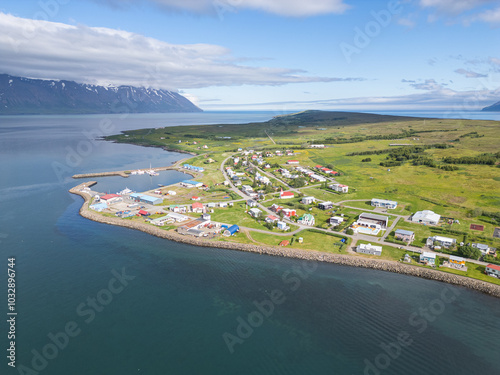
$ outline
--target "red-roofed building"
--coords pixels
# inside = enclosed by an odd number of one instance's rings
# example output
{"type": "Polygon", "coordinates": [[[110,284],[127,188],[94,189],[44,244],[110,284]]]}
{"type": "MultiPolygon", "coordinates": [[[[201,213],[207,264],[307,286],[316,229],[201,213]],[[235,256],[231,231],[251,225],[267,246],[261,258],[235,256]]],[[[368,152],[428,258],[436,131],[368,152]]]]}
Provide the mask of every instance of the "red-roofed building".
{"type": "Polygon", "coordinates": [[[278,221],[279,219],[279,218],[273,215],[268,215],[265,219],[266,222],[269,223],[273,223],[278,221]]]}
{"type": "Polygon", "coordinates": [[[486,267],[485,272],[488,275],[494,277],[500,278],[500,265],[490,264],[489,263],[486,267]]]}
{"type": "Polygon", "coordinates": [[[294,197],[294,193],[289,191],[284,191],[286,192],[281,192],[280,194],[280,198],[283,199],[289,199],[294,197]]]}
{"type": "Polygon", "coordinates": [[[192,205],[192,211],[198,213],[204,213],[205,211],[203,204],[200,202],[194,202],[192,205]]]}
{"type": "Polygon", "coordinates": [[[138,213],[140,214],[138,215],[145,216],[149,216],[150,214],[149,212],[144,210],[140,210],[138,213]]]}
{"type": "Polygon", "coordinates": [[[315,168],[317,169],[319,169],[324,168],[320,165],[316,165],[315,168]]]}
{"type": "Polygon", "coordinates": [[[100,197],[100,200],[110,204],[122,201],[122,197],[120,195],[114,194],[107,194],[100,197]]]}
{"type": "Polygon", "coordinates": [[[200,197],[196,196],[192,196],[191,200],[195,201],[199,201],[200,199],[200,197]]]}
{"type": "Polygon", "coordinates": [[[284,240],[278,245],[283,246],[287,246],[289,245],[289,241],[288,240],[284,240]]]}

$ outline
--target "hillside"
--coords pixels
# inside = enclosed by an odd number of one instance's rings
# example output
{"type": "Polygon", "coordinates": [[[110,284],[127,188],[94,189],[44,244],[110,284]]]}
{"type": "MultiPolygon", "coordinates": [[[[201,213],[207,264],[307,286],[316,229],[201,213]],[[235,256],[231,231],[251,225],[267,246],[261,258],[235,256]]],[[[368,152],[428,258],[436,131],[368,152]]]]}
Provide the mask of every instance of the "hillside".
{"type": "Polygon", "coordinates": [[[114,87],[110,86],[101,86],[77,83],[73,81],[44,80],[15,77],[0,73],[0,114],[6,115],[29,114],[81,114],[104,113],[140,113],[189,112],[198,112],[202,110],[178,93],[166,90],[127,86],[114,87]]]}
{"type": "Polygon", "coordinates": [[[500,111],[500,101],[496,103],[487,107],[483,108],[482,111],[500,111]]]}

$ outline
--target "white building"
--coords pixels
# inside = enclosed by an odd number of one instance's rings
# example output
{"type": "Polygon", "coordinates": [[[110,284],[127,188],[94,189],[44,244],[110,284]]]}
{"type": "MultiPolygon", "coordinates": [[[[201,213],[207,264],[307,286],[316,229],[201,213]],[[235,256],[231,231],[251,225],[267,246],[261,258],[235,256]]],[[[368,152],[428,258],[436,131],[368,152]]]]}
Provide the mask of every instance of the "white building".
{"type": "Polygon", "coordinates": [[[429,237],[426,242],[427,247],[432,247],[439,246],[447,248],[456,244],[456,240],[452,238],[450,238],[439,236],[432,236],[434,237],[429,237]],[[437,245],[434,244],[437,243],[437,245]]]}
{"type": "Polygon", "coordinates": [[[339,216],[334,216],[329,219],[329,223],[335,226],[340,225],[344,220],[345,219],[339,216]]]}
{"type": "Polygon", "coordinates": [[[335,191],[343,193],[347,193],[348,191],[348,186],[346,185],[340,184],[336,183],[338,184],[333,184],[329,185],[329,188],[335,191]]]}
{"type": "Polygon", "coordinates": [[[315,197],[310,196],[308,197],[304,197],[301,199],[301,203],[303,204],[307,204],[308,205],[314,203],[316,201],[315,197]]]}
{"type": "Polygon", "coordinates": [[[371,255],[375,255],[380,256],[382,252],[382,247],[380,246],[376,246],[369,243],[370,244],[361,244],[358,246],[356,251],[359,253],[361,253],[371,255]]]}
{"type": "Polygon", "coordinates": [[[419,211],[414,214],[411,219],[412,222],[418,223],[422,223],[428,225],[437,225],[440,219],[440,215],[437,214],[432,211],[428,210],[423,210],[425,211],[419,211]]]}
{"type": "Polygon", "coordinates": [[[382,207],[390,209],[394,209],[396,208],[398,204],[396,201],[392,201],[383,199],[372,198],[371,202],[371,206],[378,207],[382,207]]]}

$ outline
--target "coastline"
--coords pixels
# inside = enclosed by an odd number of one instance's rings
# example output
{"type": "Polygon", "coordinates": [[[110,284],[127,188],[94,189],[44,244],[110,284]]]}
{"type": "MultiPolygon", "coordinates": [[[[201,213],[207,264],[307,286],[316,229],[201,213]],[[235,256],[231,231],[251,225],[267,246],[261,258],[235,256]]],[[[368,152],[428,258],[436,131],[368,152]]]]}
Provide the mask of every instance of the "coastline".
{"type": "Polygon", "coordinates": [[[326,253],[318,251],[262,245],[258,245],[224,242],[209,242],[192,237],[184,236],[173,232],[169,232],[145,223],[129,221],[113,217],[105,217],[88,209],[89,195],[79,190],[82,186],[91,186],[94,182],[87,182],[74,187],[69,190],[70,193],[81,196],[84,200],[79,212],[82,217],[98,222],[138,230],[162,238],[177,242],[203,247],[209,247],[251,252],[266,255],[287,257],[312,261],[318,261],[348,266],[366,268],[414,276],[468,288],[500,299],[500,285],[498,285],[467,277],[425,268],[404,264],[392,261],[355,257],[349,255],[326,253]]]}

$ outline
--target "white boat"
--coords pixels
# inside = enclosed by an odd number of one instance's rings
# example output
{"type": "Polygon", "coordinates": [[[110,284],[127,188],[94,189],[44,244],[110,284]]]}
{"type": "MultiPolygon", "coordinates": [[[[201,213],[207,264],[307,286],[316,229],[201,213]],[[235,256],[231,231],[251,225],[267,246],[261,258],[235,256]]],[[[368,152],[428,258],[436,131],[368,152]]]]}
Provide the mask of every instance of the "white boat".
{"type": "Polygon", "coordinates": [[[135,170],[137,171],[133,171],[132,170],[131,175],[140,175],[145,174],[145,171],[141,170],[135,170]]]}
{"type": "Polygon", "coordinates": [[[151,166],[151,163],[150,165],[150,169],[145,171],[147,172],[146,173],[150,175],[151,176],[158,176],[159,174],[159,173],[153,170],[151,166]]]}
{"type": "Polygon", "coordinates": [[[129,189],[127,187],[116,194],[120,195],[124,195],[132,193],[133,191],[129,189]]]}

